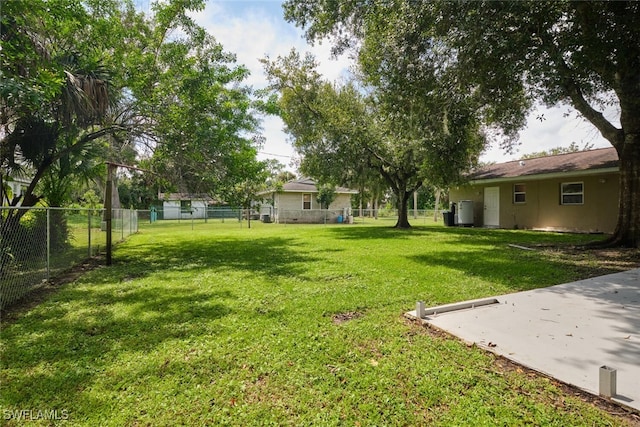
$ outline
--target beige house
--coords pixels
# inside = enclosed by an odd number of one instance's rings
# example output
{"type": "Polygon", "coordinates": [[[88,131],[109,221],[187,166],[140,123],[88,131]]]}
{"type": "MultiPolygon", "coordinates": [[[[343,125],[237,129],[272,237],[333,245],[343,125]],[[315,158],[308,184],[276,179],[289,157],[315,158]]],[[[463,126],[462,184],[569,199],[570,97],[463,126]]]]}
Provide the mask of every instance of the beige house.
{"type": "Polygon", "coordinates": [[[328,209],[323,209],[317,201],[318,189],[315,182],[307,177],[302,179],[290,181],[284,184],[281,189],[264,192],[260,194],[265,201],[261,206],[260,211],[261,219],[283,223],[331,223],[348,222],[351,215],[351,196],[359,191],[341,187],[335,189],[337,196],[328,209]]]}
{"type": "Polygon", "coordinates": [[[470,183],[450,190],[450,200],[459,206],[456,216],[459,224],[489,227],[600,233],[613,233],[617,222],[619,195],[619,178],[618,157],[614,147],[515,161],[487,166],[470,173],[470,183]]]}

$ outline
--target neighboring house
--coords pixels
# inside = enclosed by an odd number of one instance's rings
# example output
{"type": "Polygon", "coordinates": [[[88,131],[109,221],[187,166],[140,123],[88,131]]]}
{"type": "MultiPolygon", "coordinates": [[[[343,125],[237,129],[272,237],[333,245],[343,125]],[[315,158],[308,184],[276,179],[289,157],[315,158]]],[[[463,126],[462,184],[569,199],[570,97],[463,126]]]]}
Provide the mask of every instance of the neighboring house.
{"type": "MultiPolygon", "coordinates": [[[[12,178],[6,179],[2,182],[9,187],[10,191],[10,199],[20,195],[25,194],[24,193],[31,182],[30,180],[22,177],[10,177],[12,178]]],[[[2,204],[6,206],[6,201],[3,197],[2,204]]]]}
{"type": "Polygon", "coordinates": [[[162,219],[202,219],[206,218],[207,212],[207,207],[212,200],[207,196],[199,194],[179,193],[158,193],[158,199],[163,201],[162,211],[162,219]]]}
{"type": "Polygon", "coordinates": [[[259,194],[265,199],[260,210],[262,220],[266,218],[281,223],[314,223],[337,222],[347,222],[351,214],[351,196],[358,193],[358,191],[342,187],[336,187],[336,198],[327,209],[323,209],[317,201],[318,189],[314,181],[307,178],[290,181],[284,184],[281,189],[265,191],[259,194]]]}
{"type": "Polygon", "coordinates": [[[490,227],[600,233],[613,233],[617,222],[619,197],[619,176],[618,157],[614,148],[599,149],[516,161],[486,166],[471,173],[469,184],[450,190],[450,200],[458,205],[457,219],[462,224],[490,227]],[[460,206],[466,211],[461,213],[460,206]]]}

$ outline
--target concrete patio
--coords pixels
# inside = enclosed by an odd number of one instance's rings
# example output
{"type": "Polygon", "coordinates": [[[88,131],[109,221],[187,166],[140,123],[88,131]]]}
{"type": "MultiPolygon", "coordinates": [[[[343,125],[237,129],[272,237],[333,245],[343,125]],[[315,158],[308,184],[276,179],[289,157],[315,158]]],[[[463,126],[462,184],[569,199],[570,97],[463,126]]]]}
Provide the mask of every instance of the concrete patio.
{"type": "Polygon", "coordinates": [[[640,268],[628,271],[540,289],[444,306],[427,308],[418,314],[419,305],[406,315],[416,318],[420,313],[422,321],[520,364],[597,395],[613,391],[612,400],[640,411],[640,268]]]}

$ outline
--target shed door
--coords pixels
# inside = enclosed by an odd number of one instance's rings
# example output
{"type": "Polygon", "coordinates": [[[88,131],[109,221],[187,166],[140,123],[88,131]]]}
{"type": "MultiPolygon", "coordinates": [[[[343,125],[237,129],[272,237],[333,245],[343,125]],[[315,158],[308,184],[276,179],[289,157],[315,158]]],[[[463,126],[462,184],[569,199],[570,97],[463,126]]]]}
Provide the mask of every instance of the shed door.
{"type": "Polygon", "coordinates": [[[499,227],[499,187],[486,187],[484,190],[484,226],[491,227],[499,227]]]}

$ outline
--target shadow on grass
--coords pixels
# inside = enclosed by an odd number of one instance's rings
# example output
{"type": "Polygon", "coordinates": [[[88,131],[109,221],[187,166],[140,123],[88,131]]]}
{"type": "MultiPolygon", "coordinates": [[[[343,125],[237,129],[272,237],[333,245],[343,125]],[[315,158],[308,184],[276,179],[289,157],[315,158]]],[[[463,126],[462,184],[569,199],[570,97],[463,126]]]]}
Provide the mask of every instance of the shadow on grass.
{"type": "Polygon", "coordinates": [[[545,259],[537,259],[536,255],[528,253],[516,253],[512,250],[469,250],[461,251],[443,250],[432,253],[410,256],[409,259],[421,264],[442,266],[463,272],[465,276],[479,278],[517,291],[532,289],[556,284],[563,280],[563,275],[557,269],[555,263],[545,259]],[[521,262],[513,262],[517,260],[521,262]]]}
{"type": "Polygon", "coordinates": [[[174,340],[192,339],[201,336],[215,336],[224,330],[215,321],[233,313],[228,303],[234,296],[228,291],[218,292],[214,290],[195,292],[189,288],[164,288],[160,286],[146,287],[140,284],[132,284],[127,290],[121,286],[106,286],[99,289],[84,287],[69,289],[29,315],[19,323],[3,331],[4,350],[2,360],[3,376],[3,406],[22,405],[51,405],[57,394],[70,400],[93,382],[95,374],[110,366],[124,354],[146,353],[155,351],[161,344],[174,340]]]}
{"type": "Polygon", "coordinates": [[[244,271],[264,277],[275,283],[280,277],[303,276],[309,268],[304,264],[319,260],[315,257],[293,249],[300,244],[291,239],[276,237],[268,238],[253,238],[249,240],[225,240],[221,241],[207,240],[164,242],[158,246],[149,243],[132,246],[114,255],[114,265],[127,268],[119,269],[124,275],[119,279],[124,280],[143,276],[160,271],[190,271],[207,270],[223,272],[228,271],[244,271]]]}
{"type": "Polygon", "coordinates": [[[406,239],[413,236],[426,234],[431,231],[431,227],[414,227],[407,229],[399,229],[392,226],[381,226],[377,224],[374,226],[365,226],[353,225],[327,228],[327,231],[332,234],[335,234],[337,239],[359,240],[376,239],[406,239]]]}
{"type": "Polygon", "coordinates": [[[432,266],[437,265],[460,271],[470,277],[476,277],[518,291],[530,290],[574,281],[578,278],[592,277],[619,272],[620,268],[615,265],[594,267],[568,256],[562,256],[541,251],[528,251],[506,246],[488,249],[479,246],[474,242],[476,249],[454,250],[441,250],[407,257],[418,263],[432,266]]]}
{"type": "Polygon", "coordinates": [[[408,229],[399,229],[391,227],[377,226],[359,226],[346,226],[328,229],[329,232],[336,234],[338,239],[366,240],[371,239],[399,239],[417,236],[437,236],[454,241],[465,241],[470,238],[474,238],[474,244],[541,244],[559,242],[574,242],[581,244],[602,240],[607,237],[582,234],[543,232],[543,231],[499,229],[468,227],[447,227],[439,225],[415,225],[408,229]]]}
{"type": "MultiPolygon", "coordinates": [[[[205,338],[230,333],[219,320],[237,311],[238,297],[234,291],[235,282],[220,284],[217,278],[233,271],[266,278],[265,285],[277,285],[278,278],[306,274],[305,264],[316,260],[306,252],[294,252],[292,240],[275,237],[262,239],[217,241],[207,240],[164,242],[160,245],[146,244],[121,247],[114,253],[114,265],[110,268],[102,268],[53,296],[46,302],[3,331],[2,383],[3,387],[2,406],[7,407],[53,407],[57,396],[65,396],[66,402],[79,399],[83,389],[92,385],[101,371],[113,369],[115,361],[153,352],[174,341],[179,345],[205,338]],[[185,274],[183,281],[168,277],[176,272],[181,274],[188,270],[197,274],[185,274]],[[200,270],[208,270],[206,275],[197,275],[200,270]]],[[[124,382],[133,381],[141,374],[140,369],[154,369],[154,367],[137,367],[124,382]]]]}
{"type": "Polygon", "coordinates": [[[553,234],[538,233],[523,231],[466,227],[445,227],[437,225],[417,225],[407,229],[399,229],[391,227],[371,226],[360,227],[356,226],[342,227],[329,229],[329,232],[336,234],[337,239],[362,240],[375,239],[406,239],[416,237],[436,237],[452,243],[463,242],[473,239],[473,243],[478,245],[518,243],[518,238],[527,241],[538,239],[544,241],[553,240],[553,234]]]}

